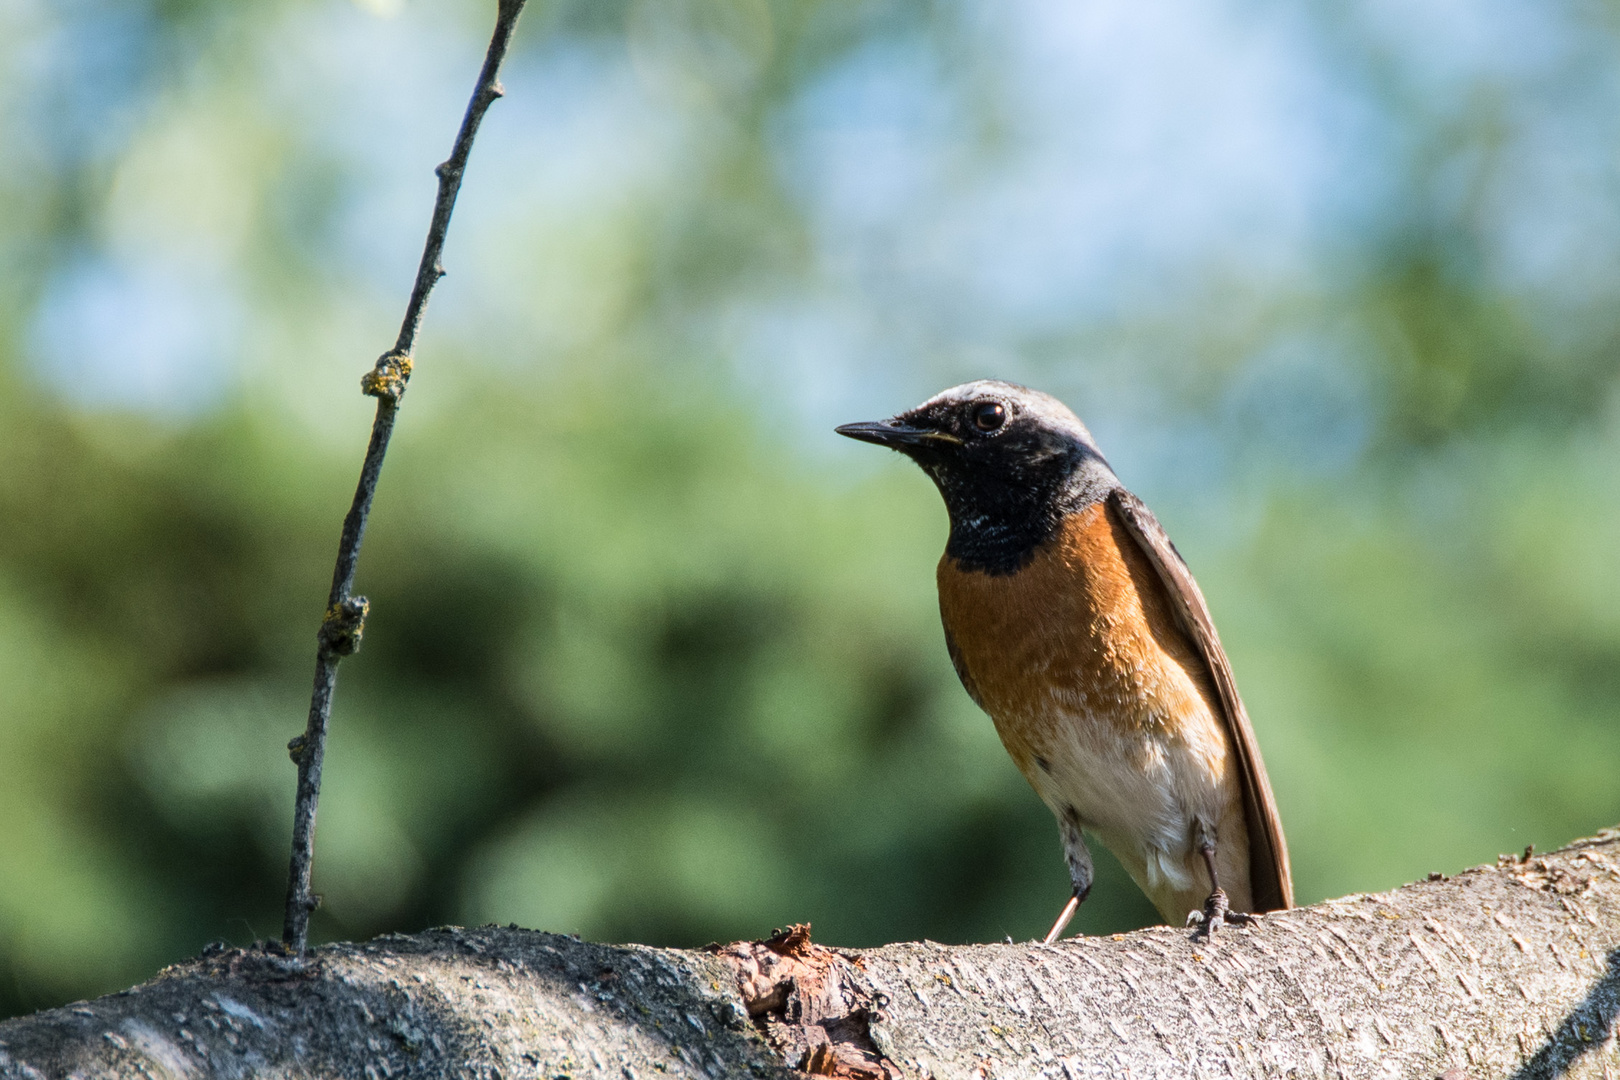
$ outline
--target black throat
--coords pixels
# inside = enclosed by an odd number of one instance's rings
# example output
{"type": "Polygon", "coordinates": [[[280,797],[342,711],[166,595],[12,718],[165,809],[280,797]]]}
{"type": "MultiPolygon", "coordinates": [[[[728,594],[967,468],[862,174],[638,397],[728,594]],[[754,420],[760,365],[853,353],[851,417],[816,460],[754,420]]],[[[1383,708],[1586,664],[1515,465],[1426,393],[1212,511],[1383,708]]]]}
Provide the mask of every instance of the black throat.
{"type": "Polygon", "coordinates": [[[1037,461],[985,462],[969,468],[924,465],[942,494],[952,523],[945,553],[964,571],[979,571],[993,576],[1014,574],[1029,563],[1037,549],[1056,534],[1064,518],[1105,499],[1119,484],[1106,462],[1091,449],[1077,446],[1069,453],[1044,457],[1037,461]]]}

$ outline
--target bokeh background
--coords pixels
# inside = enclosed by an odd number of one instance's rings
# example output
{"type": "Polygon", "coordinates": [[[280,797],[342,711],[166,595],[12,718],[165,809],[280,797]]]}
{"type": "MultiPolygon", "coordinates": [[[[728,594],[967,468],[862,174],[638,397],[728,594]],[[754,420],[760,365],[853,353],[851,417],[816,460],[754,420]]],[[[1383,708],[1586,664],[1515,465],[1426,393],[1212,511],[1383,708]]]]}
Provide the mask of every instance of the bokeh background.
{"type": "MultiPolygon", "coordinates": [[[[827,943],[1030,938],[1067,895],[1055,828],[954,680],[937,626],[932,575],[946,521],[930,484],[903,459],[835,438],[834,423],[885,416],[967,377],[1004,376],[1056,392],[1087,419],[1121,475],[1164,519],[1208,593],[1264,747],[1306,903],[1561,842],[1620,821],[1620,12],[1604,1],[1269,0],[533,0],[465,186],[359,573],[374,606],[363,651],[342,668],[319,827],[317,938],[495,920],[610,939],[697,946],[808,919],[827,943]]],[[[0,0],[0,1016],[116,989],[218,938],[240,944],[279,933],[294,772],[283,747],[303,726],[317,624],[371,412],[357,379],[394,337],[443,158],[480,59],[494,5],[466,0],[0,0]]],[[[1094,934],[1148,923],[1152,911],[1108,859],[1078,927],[1094,934]]]]}

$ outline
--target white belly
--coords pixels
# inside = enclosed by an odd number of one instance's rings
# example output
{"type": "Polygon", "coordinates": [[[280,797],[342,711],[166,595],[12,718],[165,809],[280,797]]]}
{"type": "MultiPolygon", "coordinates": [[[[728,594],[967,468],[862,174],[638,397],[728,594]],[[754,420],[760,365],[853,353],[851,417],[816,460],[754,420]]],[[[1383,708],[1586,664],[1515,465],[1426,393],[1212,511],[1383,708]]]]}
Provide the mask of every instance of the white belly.
{"type": "Polygon", "coordinates": [[[1118,859],[1168,921],[1180,923],[1188,911],[1200,907],[1211,888],[1199,846],[1204,837],[1215,838],[1218,870],[1234,909],[1247,912],[1252,906],[1248,877],[1248,852],[1239,778],[1222,730],[1213,716],[1194,723],[1184,716],[1173,734],[1161,727],[1122,732],[1117,726],[1072,715],[1045,718],[1041,726],[1054,735],[1030,778],[1040,796],[1060,819],[1072,808],[1084,829],[1094,834],[1118,859]]]}

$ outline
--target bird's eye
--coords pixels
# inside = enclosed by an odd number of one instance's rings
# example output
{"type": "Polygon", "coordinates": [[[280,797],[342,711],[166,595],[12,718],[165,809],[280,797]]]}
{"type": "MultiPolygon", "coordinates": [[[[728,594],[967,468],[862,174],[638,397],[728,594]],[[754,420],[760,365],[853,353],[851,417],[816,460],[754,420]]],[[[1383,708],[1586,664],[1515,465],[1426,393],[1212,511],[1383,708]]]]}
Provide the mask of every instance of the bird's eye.
{"type": "Polygon", "coordinates": [[[983,432],[990,432],[999,429],[1006,422],[1006,409],[1000,402],[986,402],[974,407],[972,414],[972,420],[976,428],[983,432]]]}

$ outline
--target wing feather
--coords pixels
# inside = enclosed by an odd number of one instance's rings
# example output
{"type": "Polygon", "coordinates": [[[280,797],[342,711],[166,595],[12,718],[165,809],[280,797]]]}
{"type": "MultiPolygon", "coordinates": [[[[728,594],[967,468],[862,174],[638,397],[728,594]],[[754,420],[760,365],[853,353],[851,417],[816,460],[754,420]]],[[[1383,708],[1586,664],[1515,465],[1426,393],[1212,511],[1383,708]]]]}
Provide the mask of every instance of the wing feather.
{"type": "Polygon", "coordinates": [[[1209,611],[1197,583],[1157,519],[1140,499],[1120,487],[1108,497],[1136,542],[1154,566],[1172,602],[1179,624],[1203,657],[1217,691],[1229,737],[1237,753],[1244,784],[1245,815],[1249,833],[1251,887],[1256,913],[1293,907],[1291,874],[1285,838],[1259,748],[1209,611]]]}

